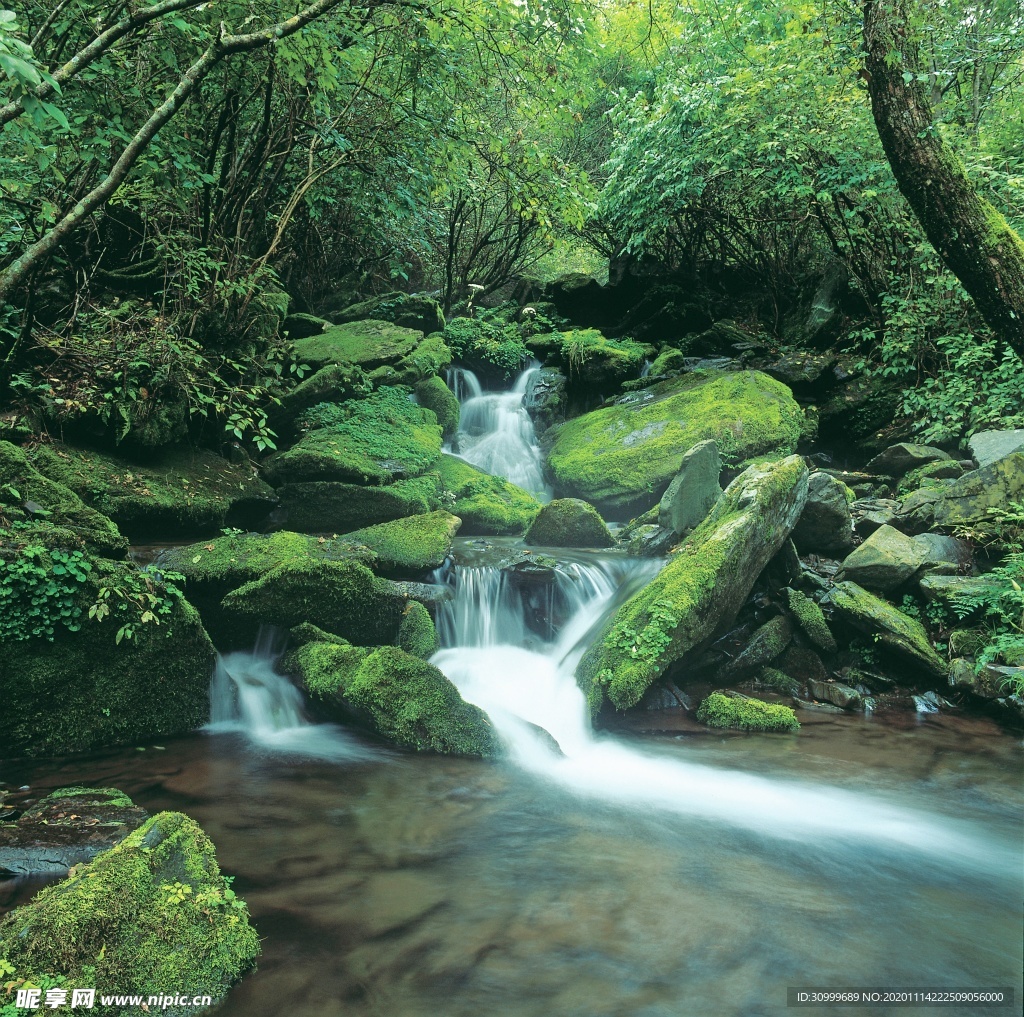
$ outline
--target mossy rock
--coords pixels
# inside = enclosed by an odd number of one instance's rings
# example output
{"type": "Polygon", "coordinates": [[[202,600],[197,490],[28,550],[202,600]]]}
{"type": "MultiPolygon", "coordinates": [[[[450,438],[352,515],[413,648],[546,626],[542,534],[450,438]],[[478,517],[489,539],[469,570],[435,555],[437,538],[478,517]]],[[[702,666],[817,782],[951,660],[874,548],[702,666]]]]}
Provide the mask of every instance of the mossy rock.
{"type": "Polygon", "coordinates": [[[15,523],[24,525],[35,522],[58,528],[67,536],[63,538],[70,546],[79,546],[99,555],[122,559],[128,551],[128,541],[109,518],[89,506],[70,488],[44,475],[33,465],[25,451],[5,441],[0,441],[0,527],[15,523]]]}
{"type": "Polygon", "coordinates": [[[389,583],[376,577],[366,566],[351,560],[304,560],[280,565],[266,574],[230,592],[223,598],[221,605],[227,616],[235,621],[234,631],[247,628],[253,637],[261,625],[272,625],[289,628],[302,623],[309,623],[360,645],[369,646],[391,643],[395,640],[406,604],[405,599],[397,595],[389,583]]]}
{"type": "Polygon", "coordinates": [[[789,610],[804,633],[814,645],[828,653],[835,653],[838,648],[836,641],[818,604],[801,592],[787,587],[783,592],[786,598],[789,610]]]}
{"type": "Polygon", "coordinates": [[[432,411],[435,415],[444,437],[448,438],[458,430],[460,419],[460,404],[445,382],[439,376],[432,376],[414,386],[414,392],[421,405],[432,411]]]}
{"type": "Polygon", "coordinates": [[[399,360],[394,366],[395,377],[394,381],[388,380],[389,384],[415,385],[437,375],[452,363],[453,356],[441,333],[434,333],[425,337],[412,352],[399,360]]]}
{"type": "Polygon", "coordinates": [[[1016,452],[977,470],[968,473],[942,490],[940,500],[935,504],[934,519],[936,525],[945,528],[991,522],[993,510],[1007,510],[1012,504],[1024,501],[1024,452],[1016,452]]]}
{"type": "Polygon", "coordinates": [[[295,341],[293,345],[296,358],[316,369],[333,364],[355,364],[367,371],[381,366],[393,364],[414,351],[424,337],[423,331],[401,327],[386,321],[370,319],[332,326],[319,334],[295,341]]]}
{"type": "Polygon", "coordinates": [[[793,732],[799,730],[800,725],[792,708],[783,705],[766,703],[760,700],[734,693],[714,692],[703,701],[697,711],[697,720],[711,727],[733,729],[751,732],[793,732]]]}
{"type": "Polygon", "coordinates": [[[583,387],[597,390],[614,388],[626,379],[638,377],[645,360],[645,346],[630,339],[608,339],[600,331],[591,328],[561,333],[561,359],[566,370],[571,387],[583,387]]]}
{"type": "Polygon", "coordinates": [[[0,720],[0,751],[6,756],[58,755],[113,745],[131,744],[147,738],[185,733],[208,720],[208,691],[215,650],[195,608],[182,598],[165,597],[170,613],[143,624],[118,595],[111,597],[112,615],[99,623],[86,616],[101,587],[131,591],[130,580],[138,574],[133,565],[93,559],[89,583],[81,594],[78,632],[56,625],[52,641],[40,637],[17,641],[9,639],[0,644],[0,688],[4,704],[0,720]],[[116,641],[117,632],[126,622],[133,625],[134,636],[116,641]]]}
{"type": "MultiPolygon", "coordinates": [[[[75,867],[67,879],[44,889],[0,921],[0,960],[7,963],[6,981],[25,979],[38,986],[99,986],[107,994],[210,996],[216,1004],[245,971],[252,967],[261,949],[244,901],[233,892],[216,864],[213,844],[194,820],[177,812],[161,812],[89,863],[75,867]]],[[[120,1007],[100,1006],[98,995],[93,1013],[111,1015],[129,1012],[120,1007]]],[[[160,1012],[180,1015],[194,1011],[177,1007],[160,1012]]]]}
{"type": "Polygon", "coordinates": [[[354,398],[361,398],[370,394],[373,388],[365,372],[358,366],[351,364],[331,364],[320,369],[280,397],[280,406],[267,408],[275,428],[291,428],[302,413],[323,402],[340,402],[354,398]]]}
{"type": "Polygon", "coordinates": [[[332,324],[328,320],[311,314],[301,312],[287,315],[282,324],[282,330],[291,340],[297,340],[320,334],[332,324]]]}
{"type": "Polygon", "coordinates": [[[311,430],[290,449],[275,455],[268,461],[267,476],[277,485],[307,481],[336,481],[367,484],[382,484],[420,475],[436,464],[441,454],[442,435],[434,413],[411,402],[407,388],[384,387],[367,398],[335,404],[324,403],[306,412],[300,420],[311,430]]]}
{"type": "Polygon", "coordinates": [[[420,572],[441,566],[451,552],[453,538],[461,525],[461,520],[450,513],[441,510],[383,523],[349,533],[346,539],[368,547],[376,555],[379,569],[384,572],[407,571],[420,572]]]}
{"type": "Polygon", "coordinates": [[[263,521],[278,500],[271,488],[257,476],[251,464],[234,464],[207,450],[173,450],[139,464],[93,451],[55,444],[38,449],[37,464],[41,472],[75,492],[89,505],[111,518],[132,539],[211,533],[226,526],[251,526],[263,521]]]}
{"type": "Polygon", "coordinates": [[[439,637],[430,614],[422,604],[416,601],[410,601],[403,612],[396,639],[396,645],[411,655],[427,660],[440,649],[439,637]]]}
{"type": "Polygon", "coordinates": [[[547,462],[558,494],[590,500],[606,518],[625,519],[654,505],[680,469],[683,457],[696,443],[713,438],[721,455],[744,462],[770,453],[780,457],[793,451],[799,441],[802,413],[786,386],[757,371],[716,372],[708,370],[661,383],[551,429],[546,437],[553,436],[547,462]]]}
{"type": "Polygon", "coordinates": [[[432,472],[424,475],[379,486],[366,486],[329,481],[315,481],[287,484],[277,490],[284,522],[291,530],[308,533],[344,533],[360,528],[433,511],[440,506],[441,477],[432,472]]]}
{"type": "Polygon", "coordinates": [[[760,573],[784,543],[801,512],[807,493],[807,468],[799,457],[793,456],[775,464],[749,468],[732,482],[705,521],[688,537],[660,574],[616,612],[583,658],[577,670],[577,681],[596,714],[606,697],[619,710],[636,705],[649,687],[690,651],[705,644],[734,620],[760,573]]]}
{"type": "Polygon", "coordinates": [[[879,646],[888,650],[936,678],[945,679],[948,674],[948,665],[934,650],[922,623],[904,614],[892,605],[850,581],[836,584],[827,596],[836,613],[856,629],[870,636],[879,646]]]}
{"type": "Polygon", "coordinates": [[[493,476],[454,456],[444,454],[436,467],[442,486],[442,503],[463,520],[462,533],[466,535],[522,535],[541,509],[541,504],[532,494],[502,478],[493,476]]]}
{"type": "Polygon", "coordinates": [[[436,299],[418,294],[409,294],[396,291],[366,299],[350,305],[339,311],[331,313],[332,320],[340,324],[367,319],[384,320],[406,328],[416,329],[428,334],[445,328],[445,318],[442,310],[436,299]]]}
{"type": "Polygon", "coordinates": [[[463,700],[454,685],[437,668],[397,647],[385,646],[372,649],[313,641],[286,655],[280,666],[300,682],[310,698],[333,716],[365,726],[393,744],[409,749],[477,757],[493,757],[499,753],[499,740],[485,712],[463,700]]]}
{"type": "Polygon", "coordinates": [[[615,540],[597,511],[586,502],[578,499],[557,499],[544,506],[533,521],[525,536],[526,544],[548,546],[601,548],[614,546],[615,540]]]}

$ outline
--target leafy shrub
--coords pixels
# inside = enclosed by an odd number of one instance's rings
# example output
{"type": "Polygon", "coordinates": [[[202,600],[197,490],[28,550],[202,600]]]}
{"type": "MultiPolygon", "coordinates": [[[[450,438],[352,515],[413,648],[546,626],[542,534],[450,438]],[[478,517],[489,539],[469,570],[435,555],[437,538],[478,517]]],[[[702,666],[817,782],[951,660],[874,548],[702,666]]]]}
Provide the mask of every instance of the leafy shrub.
{"type": "Polygon", "coordinates": [[[446,343],[457,360],[481,360],[499,369],[508,377],[520,370],[529,356],[520,327],[513,322],[495,323],[490,321],[463,317],[451,319],[446,325],[443,334],[446,343]]]}

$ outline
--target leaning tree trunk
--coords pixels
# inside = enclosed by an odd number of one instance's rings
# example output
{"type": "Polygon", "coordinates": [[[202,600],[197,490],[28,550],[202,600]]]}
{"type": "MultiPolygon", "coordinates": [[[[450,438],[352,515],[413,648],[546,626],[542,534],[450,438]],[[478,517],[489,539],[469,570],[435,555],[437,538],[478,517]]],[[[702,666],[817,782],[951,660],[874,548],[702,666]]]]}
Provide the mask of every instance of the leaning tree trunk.
{"type": "Polygon", "coordinates": [[[908,22],[907,0],[864,0],[864,35],[868,89],[878,133],[900,189],[936,250],[973,299],[980,313],[1001,339],[1024,358],[1024,243],[1003,217],[972,185],[960,160],[944,141],[934,120],[926,82],[921,79],[918,46],[908,22]]]}

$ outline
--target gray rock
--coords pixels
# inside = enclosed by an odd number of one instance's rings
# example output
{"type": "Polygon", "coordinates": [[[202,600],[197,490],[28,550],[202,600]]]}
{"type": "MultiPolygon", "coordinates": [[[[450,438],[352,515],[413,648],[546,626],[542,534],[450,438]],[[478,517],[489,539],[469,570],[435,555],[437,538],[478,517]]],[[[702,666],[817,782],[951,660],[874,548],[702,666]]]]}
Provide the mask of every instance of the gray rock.
{"type": "Polygon", "coordinates": [[[873,533],[843,561],[840,576],[872,589],[885,590],[893,589],[910,580],[925,562],[928,554],[926,547],[890,526],[882,526],[873,533]]]}
{"type": "Polygon", "coordinates": [[[870,461],[866,468],[868,472],[891,477],[901,476],[913,469],[935,461],[950,459],[948,454],[935,447],[908,443],[899,443],[886,449],[870,461]]]}
{"type": "Polygon", "coordinates": [[[856,689],[838,682],[820,681],[813,680],[808,683],[808,690],[815,699],[825,701],[843,709],[853,709],[859,707],[861,700],[861,695],[856,689]]]}
{"type": "Polygon", "coordinates": [[[779,615],[771,619],[759,627],[752,635],[749,641],[739,655],[730,662],[726,669],[729,672],[738,672],[755,668],[770,662],[779,656],[787,647],[791,641],[793,632],[791,623],[785,615],[779,615]]]}
{"type": "Polygon", "coordinates": [[[26,811],[16,822],[0,824],[0,871],[20,875],[45,872],[65,872],[75,864],[86,862],[115,845],[149,818],[145,811],[137,807],[119,790],[112,788],[95,789],[72,787],[54,791],[26,811]]]}
{"type": "Polygon", "coordinates": [[[927,531],[933,524],[935,519],[935,509],[941,498],[943,493],[941,489],[933,487],[919,489],[910,494],[902,501],[898,519],[898,525],[904,532],[913,533],[919,533],[927,531]]]}
{"type": "Polygon", "coordinates": [[[991,585],[990,581],[982,577],[974,577],[953,575],[929,574],[920,578],[920,588],[922,593],[928,601],[937,601],[947,606],[952,606],[958,597],[969,596],[982,592],[991,585]]]}
{"type": "Polygon", "coordinates": [[[892,605],[868,592],[853,582],[845,581],[836,585],[829,594],[829,599],[836,613],[857,629],[875,638],[877,643],[929,673],[943,679],[947,678],[948,666],[936,653],[922,624],[904,614],[892,605]]]}
{"type": "Polygon", "coordinates": [[[976,524],[990,519],[991,509],[1008,509],[1011,503],[1024,501],[1024,451],[1017,451],[966,475],[942,489],[934,507],[934,520],[936,525],[946,527],[976,524]]]}
{"type": "Polygon", "coordinates": [[[896,522],[900,508],[900,503],[896,500],[876,498],[859,498],[851,507],[854,523],[854,529],[861,537],[866,537],[883,525],[892,525],[896,522]]]}
{"type": "Polygon", "coordinates": [[[912,537],[913,541],[924,549],[926,557],[922,565],[922,569],[950,568],[954,570],[969,568],[972,562],[971,545],[966,541],[949,536],[929,532],[912,537]]]}
{"type": "Polygon", "coordinates": [[[816,472],[809,478],[807,503],[793,532],[793,539],[800,553],[834,553],[847,551],[853,543],[850,503],[847,498],[845,485],[824,472],[816,472]]]}
{"type": "Polygon", "coordinates": [[[527,386],[523,403],[524,408],[533,420],[538,434],[565,420],[567,401],[567,378],[559,369],[549,367],[543,369],[532,376],[527,386]]]}
{"type": "Polygon", "coordinates": [[[951,661],[948,682],[951,687],[972,691],[977,683],[977,675],[974,665],[964,658],[957,658],[951,661]]]}
{"type": "Polygon", "coordinates": [[[683,536],[702,522],[723,493],[719,481],[722,465],[717,446],[713,439],[698,443],[684,455],[679,472],[669,485],[659,504],[659,525],[683,536]]]}
{"type": "Polygon", "coordinates": [[[983,667],[976,678],[976,682],[971,691],[982,698],[996,700],[1005,697],[1024,680],[1024,667],[1016,667],[988,664],[983,667]]]}
{"type": "Polygon", "coordinates": [[[642,524],[634,529],[624,544],[625,551],[629,554],[641,557],[660,557],[666,555],[670,549],[679,539],[675,532],[655,524],[642,524]]]}
{"type": "Polygon", "coordinates": [[[986,467],[1015,452],[1024,450],[1024,428],[1014,430],[995,430],[980,432],[971,437],[968,442],[968,446],[974,459],[980,468],[986,467]]]}

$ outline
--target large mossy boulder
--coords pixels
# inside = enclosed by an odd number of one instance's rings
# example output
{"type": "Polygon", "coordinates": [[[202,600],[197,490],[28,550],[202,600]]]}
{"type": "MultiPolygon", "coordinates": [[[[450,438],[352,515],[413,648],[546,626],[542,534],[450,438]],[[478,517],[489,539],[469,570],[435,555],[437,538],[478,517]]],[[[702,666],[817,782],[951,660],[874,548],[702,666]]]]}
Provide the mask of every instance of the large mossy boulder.
{"type": "Polygon", "coordinates": [[[674,476],[679,472],[684,455],[699,442],[714,439],[721,454],[743,462],[769,454],[785,455],[796,449],[804,414],[785,386],[757,371],[718,372],[709,370],[662,382],[552,429],[548,463],[557,494],[589,500],[606,518],[626,519],[656,504],[674,476]]]}
{"type": "MultiPolygon", "coordinates": [[[[5,966],[5,981],[62,987],[97,986],[106,994],[211,996],[215,1004],[255,961],[261,949],[244,901],[236,895],[218,868],[212,843],[195,821],[177,812],[161,812],[89,863],[76,867],[66,880],[45,888],[0,921],[0,960],[5,966]]],[[[115,1015],[134,1008],[101,1007],[97,998],[96,1014],[115,1015]]],[[[180,1015],[193,1010],[176,1007],[161,1012],[180,1015]]]]}
{"type": "Polygon", "coordinates": [[[444,454],[436,467],[440,478],[442,504],[463,520],[462,533],[470,535],[522,535],[541,509],[541,503],[530,493],[500,477],[493,476],[452,455],[444,454]]]}
{"type": "Polygon", "coordinates": [[[278,405],[267,409],[275,428],[290,430],[304,412],[321,403],[342,402],[349,399],[365,397],[372,392],[373,386],[364,371],[358,366],[351,364],[330,364],[318,370],[281,396],[278,405]]]}
{"type": "Polygon", "coordinates": [[[445,317],[439,304],[434,298],[421,294],[412,294],[396,291],[366,299],[330,313],[331,320],[339,324],[359,321],[363,319],[373,319],[387,321],[406,328],[419,330],[427,334],[440,331],[445,327],[445,317]]]}
{"type": "MultiPolygon", "coordinates": [[[[3,586],[14,590],[3,598],[3,637],[0,642],[0,754],[7,756],[57,755],[187,732],[208,720],[208,690],[215,650],[195,608],[151,574],[141,572],[132,564],[95,559],[69,560],[67,552],[31,553],[31,569],[52,592],[41,605],[5,571],[3,586]],[[109,616],[98,622],[88,616],[93,604],[109,608],[109,616]],[[30,610],[30,625],[18,625],[30,610]]],[[[4,548],[4,564],[10,565],[19,554],[23,561],[29,548],[16,551],[4,548]]]]}
{"type": "Polygon", "coordinates": [[[234,632],[249,630],[251,639],[262,624],[286,628],[308,623],[363,646],[379,645],[395,641],[407,601],[388,583],[376,577],[365,565],[353,560],[306,560],[283,564],[264,575],[228,593],[222,600],[222,607],[228,618],[235,621],[234,632]]]}
{"type": "Polygon", "coordinates": [[[425,337],[423,331],[402,327],[382,320],[363,320],[334,326],[317,335],[296,341],[294,345],[296,356],[315,370],[332,365],[358,366],[377,384],[413,384],[438,373],[451,363],[452,354],[439,332],[425,337]]]}
{"type": "Polygon", "coordinates": [[[414,388],[414,393],[420,404],[434,413],[445,438],[451,437],[458,429],[460,421],[460,403],[443,379],[437,376],[432,376],[416,384],[414,388]]]}
{"type": "Polygon", "coordinates": [[[603,548],[615,545],[615,540],[597,511],[586,502],[578,499],[557,499],[544,506],[536,516],[526,533],[525,540],[526,544],[559,547],[603,548]]]}
{"type": "Polygon", "coordinates": [[[967,474],[943,489],[934,506],[934,521],[937,526],[945,528],[973,525],[991,520],[991,511],[1011,508],[1011,503],[1024,501],[1024,451],[1017,451],[967,474]]]}
{"type": "Polygon", "coordinates": [[[376,556],[379,570],[385,572],[419,572],[440,567],[451,553],[453,539],[461,525],[461,518],[441,510],[382,523],[347,534],[346,539],[368,547],[376,556]]]}
{"type": "Polygon", "coordinates": [[[777,463],[750,467],[732,482],[706,520],[690,536],[658,576],[620,608],[585,655],[577,670],[577,680],[595,713],[606,698],[620,710],[636,705],[650,685],[694,648],[700,647],[726,626],[732,623],[762,570],[783,545],[802,510],[807,492],[807,469],[800,457],[792,456],[777,463]]]}
{"type": "Polygon", "coordinates": [[[422,474],[436,464],[441,454],[442,433],[432,412],[412,402],[406,388],[386,386],[367,398],[319,405],[306,412],[299,420],[310,430],[291,448],[276,454],[268,461],[267,474],[272,482],[279,485],[310,481],[336,481],[365,484],[384,484],[422,474]]]}
{"type": "Polygon", "coordinates": [[[420,476],[377,486],[366,486],[333,481],[312,481],[287,484],[277,490],[283,524],[291,530],[306,533],[341,533],[435,510],[440,506],[441,480],[435,471],[420,476]]]}
{"type": "Polygon", "coordinates": [[[109,518],[89,506],[70,488],[40,473],[24,450],[4,441],[0,441],[0,528],[15,523],[22,525],[38,521],[50,530],[50,536],[70,546],[80,546],[94,553],[115,558],[124,558],[128,549],[128,541],[109,518]]]}
{"type": "Polygon", "coordinates": [[[854,582],[844,581],[835,585],[827,596],[836,614],[856,629],[868,635],[879,645],[934,677],[946,679],[949,666],[936,653],[922,624],[904,614],[892,605],[868,592],[854,582]]]}
{"type": "Polygon", "coordinates": [[[646,358],[646,347],[630,339],[609,339],[596,329],[582,329],[561,333],[560,347],[561,363],[567,374],[570,387],[609,392],[626,380],[638,377],[646,358]]]}
{"type": "Polygon", "coordinates": [[[478,757],[493,757],[499,753],[499,740],[485,712],[463,700],[454,685],[435,666],[397,647],[385,646],[370,649],[333,642],[314,641],[287,654],[281,663],[283,670],[300,682],[306,693],[330,715],[365,726],[393,744],[409,749],[478,757]]]}
{"type": "Polygon", "coordinates": [[[53,444],[36,450],[36,465],[42,473],[73,491],[87,504],[112,519],[125,534],[134,539],[212,533],[226,526],[250,527],[261,523],[277,502],[274,492],[256,473],[251,463],[234,464],[208,450],[176,449],[152,456],[142,464],[66,445],[53,444]]]}

